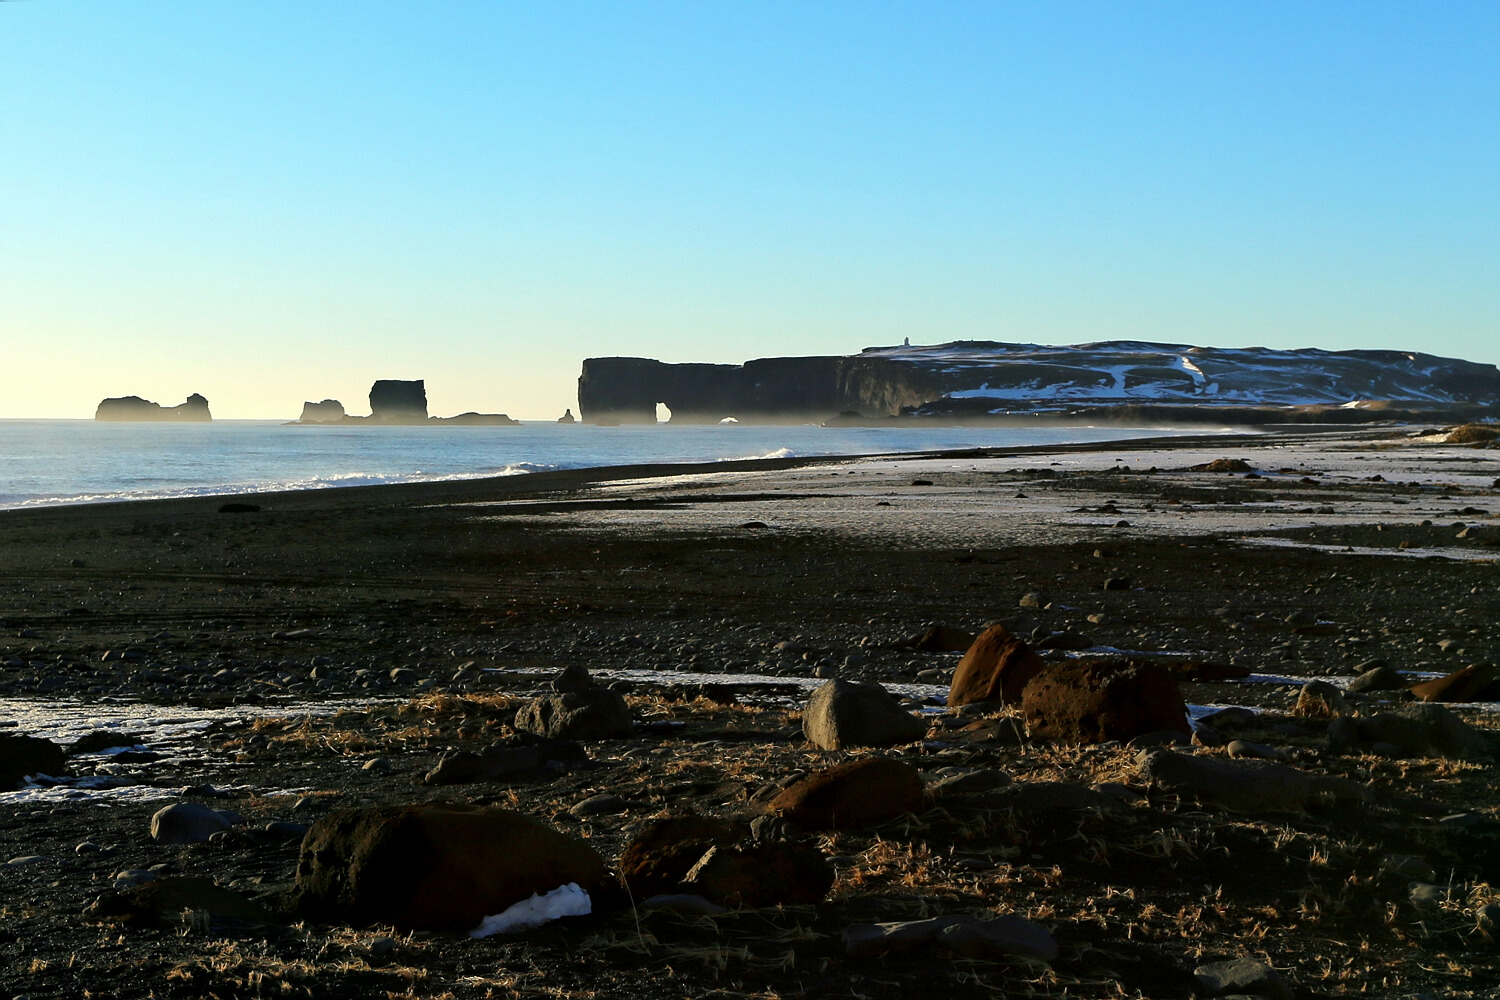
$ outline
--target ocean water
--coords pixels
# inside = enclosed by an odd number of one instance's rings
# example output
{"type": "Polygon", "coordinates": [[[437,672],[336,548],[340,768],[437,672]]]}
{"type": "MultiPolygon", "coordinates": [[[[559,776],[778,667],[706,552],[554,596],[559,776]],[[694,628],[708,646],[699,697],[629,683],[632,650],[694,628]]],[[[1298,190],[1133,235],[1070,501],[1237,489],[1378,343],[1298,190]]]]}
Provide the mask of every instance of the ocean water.
{"type": "Polygon", "coordinates": [[[334,487],[522,474],[538,471],[663,462],[706,462],[754,458],[889,453],[973,447],[1004,447],[1110,440],[1161,434],[1206,432],[1099,426],[863,428],[748,425],[602,427],[536,422],[507,427],[420,426],[388,427],[363,425],[291,426],[281,422],[220,420],[205,424],[102,423],[89,420],[40,420],[0,419],[0,508],[334,487]]]}

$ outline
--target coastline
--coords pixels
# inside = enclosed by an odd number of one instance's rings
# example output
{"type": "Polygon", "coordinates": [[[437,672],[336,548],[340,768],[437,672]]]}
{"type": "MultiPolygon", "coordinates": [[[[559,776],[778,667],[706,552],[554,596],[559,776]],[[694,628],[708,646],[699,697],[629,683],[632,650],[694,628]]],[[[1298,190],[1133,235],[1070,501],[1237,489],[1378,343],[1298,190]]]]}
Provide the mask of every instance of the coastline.
{"type": "MultiPolygon", "coordinates": [[[[583,995],[655,998],[730,988],[741,994],[989,995],[1190,997],[1198,963],[1243,955],[1245,933],[1305,998],[1326,990],[1329,960],[1340,990],[1383,978],[1394,994],[1487,995],[1500,985],[1500,957],[1469,928],[1500,874],[1476,833],[1496,831],[1494,769],[1487,762],[1386,756],[1330,743],[1330,721],[1294,712],[1303,683],[1321,679],[1341,689],[1377,658],[1420,679],[1495,658],[1489,625],[1500,613],[1500,450],[1438,445],[1383,431],[1217,435],[1030,447],[560,470],[501,478],[0,510],[0,717],[41,732],[49,704],[71,705],[65,733],[129,732],[129,754],[71,756],[72,783],[0,794],[0,850],[30,863],[0,866],[17,917],[0,947],[0,986],[36,996],[82,988],[109,995],[503,996],[543,981],[583,995]],[[926,700],[927,739],[880,753],[917,767],[930,788],[951,773],[999,772],[1012,791],[937,800],[909,819],[814,837],[837,875],[825,902],[694,917],[600,895],[596,913],[507,939],[326,924],[202,929],[169,917],[116,925],[79,914],[129,870],[203,876],[270,909],[284,904],[297,866],[301,827],[348,805],[449,802],[517,809],[589,842],[611,863],[652,818],[682,812],[746,819],[795,775],[873,753],[819,750],[802,741],[800,710],[807,689],[831,677],[878,682],[926,700]],[[1190,665],[1181,689],[1197,718],[1228,705],[1254,710],[1231,735],[1277,752],[1284,767],[1369,788],[1369,799],[1249,814],[1163,793],[1143,776],[1139,747],[1007,742],[988,718],[934,705],[959,657],[913,643],[934,624],[974,632],[997,620],[1024,637],[1085,636],[1094,649],[1190,665]],[[584,742],[589,762],[552,775],[448,785],[426,780],[444,755],[513,741],[515,709],[571,664],[620,689],[637,719],[636,736],[584,742]],[[1052,965],[916,951],[871,961],[848,955],[841,936],[849,925],[958,913],[1017,914],[1045,925],[1061,947],[1052,965]],[[206,802],[242,818],[217,841],[174,847],[150,838],[150,816],[172,802],[206,802]],[[1383,857],[1416,856],[1452,896],[1424,911],[1383,857]],[[1036,805],[1061,787],[1087,808],[1036,805]],[[598,814],[581,805],[602,795],[620,800],[598,814]],[[234,500],[260,510],[220,514],[234,500]]],[[[1455,705],[1469,724],[1497,733],[1493,705],[1455,705]]],[[[1401,704],[1387,692],[1347,696],[1366,714],[1401,704]]],[[[1179,751],[1228,761],[1225,745],[1179,751]]]]}

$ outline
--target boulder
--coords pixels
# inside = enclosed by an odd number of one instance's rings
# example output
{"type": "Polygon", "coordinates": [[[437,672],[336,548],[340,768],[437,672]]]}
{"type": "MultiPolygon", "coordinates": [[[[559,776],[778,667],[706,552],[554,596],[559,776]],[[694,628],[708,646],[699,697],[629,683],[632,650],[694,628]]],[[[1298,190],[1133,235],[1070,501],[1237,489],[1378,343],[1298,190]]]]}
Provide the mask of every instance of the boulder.
{"type": "Polygon", "coordinates": [[[620,693],[601,687],[589,687],[538,698],[523,705],[515,716],[514,727],[519,731],[528,732],[554,739],[590,741],[633,736],[635,729],[629,707],[620,693]]]}
{"type": "Polygon", "coordinates": [[[158,810],[151,818],[150,835],[158,843],[176,845],[206,843],[213,834],[230,829],[239,817],[232,813],[214,810],[200,803],[182,802],[158,810]]]}
{"type": "Polygon", "coordinates": [[[1271,1000],[1293,1000],[1294,993],[1280,974],[1270,966],[1251,958],[1247,957],[1205,964],[1194,969],[1194,977],[1209,996],[1252,995],[1271,1000]]]}
{"type": "Polygon", "coordinates": [[[190,914],[193,921],[203,920],[211,927],[225,930],[260,925],[276,925],[284,922],[263,905],[232,890],[218,886],[210,877],[192,875],[163,877],[116,892],[107,892],[86,909],[84,917],[95,920],[122,919],[130,923],[163,924],[181,922],[190,914]]]}
{"type": "Polygon", "coordinates": [[[974,634],[962,629],[950,626],[936,625],[929,628],[914,640],[913,645],[917,651],[940,653],[945,652],[963,652],[969,649],[975,639],[974,634]]]}
{"type": "Polygon", "coordinates": [[[511,905],[574,882],[586,891],[598,885],[606,873],[602,857],[584,841],[562,833],[529,816],[506,810],[439,804],[403,806],[374,806],[338,811],[316,821],[303,840],[296,878],[297,907],[305,918],[363,926],[388,923],[401,929],[465,930],[478,926],[486,915],[501,913],[511,905]]]}
{"type": "Polygon", "coordinates": [[[885,757],[869,757],[817,771],[787,787],[768,804],[767,811],[809,829],[823,830],[875,825],[909,812],[920,812],[924,807],[924,788],[920,773],[913,766],[885,757]]]}
{"type": "Polygon", "coordinates": [[[883,686],[875,682],[851,682],[835,678],[812,692],[803,713],[802,730],[807,739],[821,749],[832,750],[859,747],[882,747],[914,742],[923,738],[928,730],[928,721],[903,709],[883,686]]]}
{"type": "Polygon", "coordinates": [[[1041,925],[1016,915],[1007,915],[985,920],[971,915],[948,915],[918,920],[871,924],[860,923],[848,925],[842,936],[847,955],[854,958],[867,958],[929,946],[935,946],[962,957],[1000,959],[1019,958],[1049,962],[1058,957],[1059,948],[1050,931],[1041,925]]]}
{"type": "Polygon", "coordinates": [[[710,847],[687,873],[681,886],[686,893],[694,893],[720,905],[756,908],[777,905],[814,904],[821,901],[834,882],[835,872],[817,847],[806,841],[760,841],[731,846],[710,847]]]}
{"type": "Polygon", "coordinates": [[[733,845],[744,839],[748,832],[747,824],[704,816],[685,815],[660,818],[649,822],[626,846],[620,857],[618,872],[635,899],[674,892],[700,858],[712,847],[733,845]]]}
{"type": "Polygon", "coordinates": [[[952,680],[948,700],[949,708],[971,703],[990,701],[1011,705],[1019,704],[1023,690],[1031,679],[1044,669],[1045,664],[1031,648],[1002,625],[993,625],[979,635],[959,662],[952,680]]]}
{"type": "Polygon", "coordinates": [[[1364,742],[1389,744],[1399,749],[1403,755],[1415,757],[1478,758],[1490,756],[1494,748],[1485,735],[1442,706],[1430,703],[1419,703],[1358,719],[1359,737],[1364,742]]]}
{"type": "Polygon", "coordinates": [[[22,735],[0,735],[0,790],[12,790],[21,785],[26,778],[41,774],[55,777],[63,774],[66,768],[65,754],[62,747],[46,739],[22,735]]]}
{"type": "Polygon", "coordinates": [[[447,785],[488,781],[531,780],[557,775],[588,763],[589,758],[580,745],[573,741],[538,738],[527,740],[523,739],[486,747],[481,752],[454,751],[444,754],[433,769],[423,777],[426,785],[447,785]]]}
{"type": "Polygon", "coordinates": [[[1349,683],[1347,690],[1354,693],[1398,690],[1407,687],[1407,678],[1398,671],[1386,664],[1378,664],[1362,672],[1349,683]]]}
{"type": "Polygon", "coordinates": [[[1025,688],[1021,707],[1032,739],[1049,739],[1071,743],[1098,743],[1113,740],[1127,742],[1141,735],[1172,729],[1190,735],[1186,705],[1171,674],[1159,664],[1130,665],[1111,661],[1080,661],[1057,665],[1034,678],[1025,688]]]}
{"type": "Polygon", "coordinates": [[[928,795],[935,800],[958,795],[973,795],[994,791],[1011,784],[1011,777],[998,769],[949,766],[934,772],[927,786],[928,795]]]}
{"type": "Polygon", "coordinates": [[[1363,801],[1365,793],[1361,786],[1345,779],[1311,775],[1289,765],[1257,760],[1225,760],[1158,750],[1147,755],[1141,765],[1141,774],[1157,789],[1174,794],[1196,797],[1199,801],[1235,812],[1298,812],[1326,798],[1353,803],[1363,801]]]}
{"type": "Polygon", "coordinates": [[[1059,955],[1059,947],[1050,931],[1041,925],[1017,915],[1004,915],[989,920],[952,923],[938,932],[934,943],[960,957],[998,959],[1020,958],[1050,963],[1059,955]]]}
{"type": "Polygon", "coordinates": [[[1119,810],[1123,804],[1118,797],[1072,783],[1047,781],[1027,781],[1015,783],[984,796],[982,801],[988,808],[1013,810],[1019,814],[1037,817],[1055,816],[1095,809],[1108,812],[1119,810]]]}
{"type": "Polygon", "coordinates": [[[1292,712],[1294,716],[1328,719],[1353,715],[1353,710],[1341,691],[1334,685],[1326,681],[1314,680],[1303,686],[1292,712]]]}
{"type": "Polygon", "coordinates": [[[1486,664],[1468,666],[1445,676],[1411,686],[1411,693],[1423,702],[1466,702],[1478,700],[1479,693],[1495,681],[1498,672],[1494,666],[1486,664]]]}

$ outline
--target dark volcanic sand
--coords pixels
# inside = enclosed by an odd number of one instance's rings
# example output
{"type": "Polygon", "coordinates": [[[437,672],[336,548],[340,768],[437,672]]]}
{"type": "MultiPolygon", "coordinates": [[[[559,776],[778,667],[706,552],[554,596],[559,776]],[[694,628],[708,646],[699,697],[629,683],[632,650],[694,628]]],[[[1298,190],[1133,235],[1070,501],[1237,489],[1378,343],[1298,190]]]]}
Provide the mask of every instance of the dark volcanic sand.
{"type": "MultiPolygon", "coordinates": [[[[878,469],[761,462],[756,476],[611,487],[591,473],[245,498],[259,513],[219,514],[220,498],[0,513],[0,719],[23,716],[31,699],[151,701],[189,718],[195,705],[244,711],[150,760],[114,768],[166,796],[151,801],[0,797],[0,859],[42,855],[34,864],[1,867],[0,995],[197,997],[828,996],[1192,996],[1195,964],[1250,953],[1273,963],[1304,996],[1491,996],[1500,985],[1500,955],[1475,925],[1475,907],[1499,900],[1500,847],[1458,834],[1439,818],[1464,811],[1493,823],[1496,784],[1490,764],[1332,753],[1319,722],[1268,716],[1248,737],[1284,748],[1299,768],[1353,778],[1382,793],[1375,806],[1284,815],[1233,814],[1153,794],[1117,814],[1027,815],[950,803],[909,820],[820,838],[840,875],[826,903],[702,918],[614,909],[511,938],[400,934],[392,951],[370,943],[389,931],[306,925],[260,932],[90,923],[81,913],[124,870],[166,865],[272,901],[295,874],[296,836],[254,832],[272,819],[306,823],[340,805],[456,799],[519,808],[589,838],[611,862],[639,823],[668,809],[752,813],[772,781],[851,756],[809,748],[785,690],[704,690],[689,677],[634,684],[630,697],[645,734],[588,746],[595,765],[546,783],[425,787],[420,780],[443,749],[481,746],[504,735],[513,706],[561,666],[945,683],[957,654],[916,654],[899,643],[930,623],[1086,632],[1096,643],[1137,650],[1181,650],[1264,674],[1347,678],[1365,660],[1434,673],[1494,659],[1500,576],[1479,535],[1455,541],[1454,520],[1489,526],[1500,502],[1495,489],[1194,473],[1164,449],[1155,475],[1051,468],[1033,455],[932,474],[929,488],[889,459],[878,469]],[[850,922],[1003,911],[1024,914],[1052,929],[1063,950],[1051,969],[918,953],[879,960],[846,959],[838,936],[850,922]],[[1445,516],[1329,516],[1330,527],[1276,528],[1277,536],[1385,550],[1372,556],[1240,545],[1203,520],[1150,532],[1140,526],[1167,506],[1239,508],[1276,499],[1301,510],[1429,507],[1445,516]],[[170,848],[149,839],[149,815],[200,785],[235,788],[227,798],[185,797],[243,813],[248,824],[220,843],[170,848]],[[1424,911],[1409,901],[1410,875],[1381,862],[1386,854],[1419,855],[1452,898],[1424,911]],[[856,518],[783,529],[777,512],[836,501],[856,518]],[[998,501],[1019,493],[1094,513],[1050,521],[998,501]],[[576,820],[568,807],[601,791],[629,800],[625,814],[576,820]],[[947,501],[962,494],[994,501],[984,532],[953,514],[947,501]],[[1400,545],[1459,547],[1476,559],[1398,559],[1400,545]],[[1009,516],[1028,544],[972,545],[1009,516]],[[1339,626],[1325,635],[1296,635],[1287,618],[1301,611],[1339,626]],[[320,701],[378,698],[375,707],[309,717],[320,701]],[[509,509],[471,506],[483,500],[527,501],[509,509]],[[378,756],[392,762],[386,774],[360,767],[378,756]],[[1130,590],[1101,590],[1109,578],[1128,578],[1130,590]],[[1050,608],[1019,607],[1035,591],[1050,608]]],[[[1132,749],[1025,747],[960,742],[938,729],[927,743],[892,751],[926,771],[957,764],[1000,768],[1017,780],[1119,781],[1145,793],[1132,749]]],[[[1187,684],[1187,701],[1289,709],[1295,685],[1187,684]]],[[[74,773],[89,773],[103,758],[75,758],[74,773]]]]}

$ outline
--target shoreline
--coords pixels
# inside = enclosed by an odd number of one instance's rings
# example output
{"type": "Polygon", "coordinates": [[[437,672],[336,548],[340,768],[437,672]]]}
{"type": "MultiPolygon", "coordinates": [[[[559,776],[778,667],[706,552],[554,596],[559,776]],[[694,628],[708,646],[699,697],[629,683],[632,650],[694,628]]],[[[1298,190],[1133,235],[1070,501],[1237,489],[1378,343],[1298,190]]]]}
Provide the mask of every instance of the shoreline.
{"type": "Polygon", "coordinates": [[[612,480],[698,474],[714,471],[774,471],[806,465],[822,465],[873,459],[905,459],[983,453],[988,457],[1020,456],[1055,451],[1070,453],[1119,450],[1129,444],[1170,448],[1176,443],[1183,448],[1214,442],[1262,442],[1274,437],[1305,438],[1361,436],[1360,432],[1340,427],[1309,429],[1292,427],[1270,430],[1248,429],[1216,434],[1155,435],[1088,442],[943,449],[925,451],[883,452],[739,459],[676,463],[662,462],[591,466],[487,476],[481,475],[374,484],[311,487],[292,490],[234,491],[227,486],[224,492],[135,499],[26,501],[14,506],[0,506],[0,517],[26,512],[82,509],[148,504],[190,504],[234,500],[284,503],[295,497],[334,494],[354,494],[354,499],[385,500],[388,496],[377,491],[431,491],[435,497],[460,497],[491,492],[515,492],[523,482],[539,490],[570,489],[612,480]]]}

